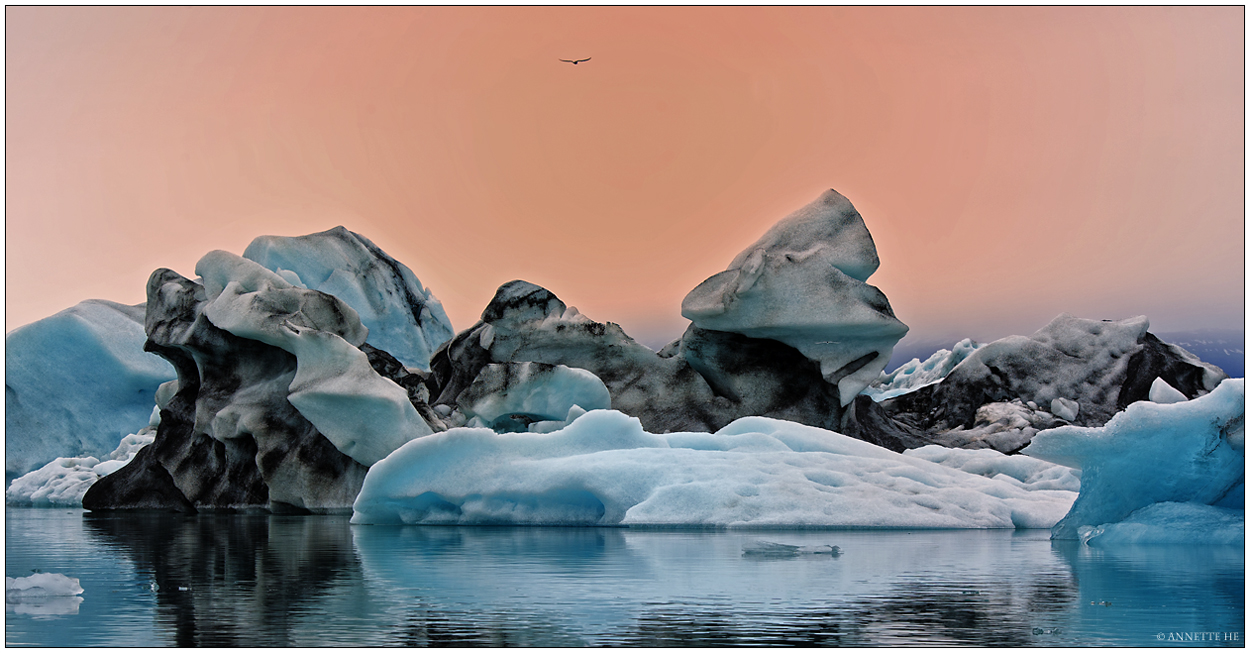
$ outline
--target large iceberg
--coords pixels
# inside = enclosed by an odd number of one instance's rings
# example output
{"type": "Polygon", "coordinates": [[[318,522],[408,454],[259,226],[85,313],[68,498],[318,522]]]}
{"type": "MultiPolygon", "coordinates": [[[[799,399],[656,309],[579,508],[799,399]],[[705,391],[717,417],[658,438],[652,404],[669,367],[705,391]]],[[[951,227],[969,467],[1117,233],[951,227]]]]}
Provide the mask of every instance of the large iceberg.
{"type": "MultiPolygon", "coordinates": [[[[657,352],[632,340],[617,324],[595,322],[544,288],[519,280],[503,284],[483,311],[481,321],[460,333],[435,354],[427,381],[435,408],[471,414],[477,393],[468,391],[480,375],[495,376],[491,365],[542,364],[583,370],[597,377],[608,390],[611,407],[640,419],[645,429],[656,432],[716,430],[743,416],[761,415],[832,428],[841,418],[837,387],[823,380],[818,364],[780,342],[727,333],[707,331],[691,326],[680,340],[657,352]]],[[[466,426],[453,415],[449,426],[466,426]]]]}
{"type": "Polygon", "coordinates": [[[318,290],[336,296],[353,308],[368,331],[368,342],[392,355],[406,365],[428,371],[430,356],[455,334],[440,302],[420,282],[410,269],[388,255],[367,238],[340,226],[324,232],[295,237],[263,236],[254,239],[244,251],[243,256],[276,273],[296,287],[318,290]]]}
{"type": "Polygon", "coordinates": [[[175,378],[174,368],[158,356],[144,352],[144,308],[100,300],[87,300],[52,316],[18,328],[5,336],[5,483],[63,456],[103,458],[109,454],[123,437],[146,426],[155,404],[154,393],[160,385],[175,378]]]}
{"type": "Polygon", "coordinates": [[[894,315],[886,296],[878,289],[865,282],[880,265],[874,242],[862,218],[847,198],[830,189],[813,202],[781,220],[735,258],[726,270],[703,281],[682,300],[682,315],[702,329],[735,333],[751,337],[777,340],[799,350],[805,357],[819,362],[822,376],[839,387],[842,405],[846,405],[884,369],[895,345],[908,330],[894,315]]]}
{"type": "Polygon", "coordinates": [[[1054,539],[1082,539],[1090,543],[1124,541],[1136,542],[1217,541],[1244,539],[1245,426],[1244,419],[1244,379],[1226,379],[1211,393],[1185,402],[1162,404],[1145,401],[1135,402],[1100,428],[1065,426],[1038,433],[1023,453],[1033,457],[1082,470],[1080,494],[1069,513],[1052,529],[1054,539]],[[1235,512],[1207,509],[1213,505],[1235,512]],[[1225,532],[1211,535],[1217,527],[1225,532]]]}
{"type": "Polygon", "coordinates": [[[1147,331],[1150,322],[1143,316],[1117,321],[1084,319],[1063,313],[1030,336],[1012,336],[973,348],[968,340],[965,350],[932,357],[924,363],[913,361],[891,375],[883,375],[855,401],[841,423],[841,431],[893,446],[922,442],[962,448],[993,448],[1008,454],[1020,451],[1038,431],[1065,425],[1100,426],[1128,405],[1154,396],[1191,399],[1212,391],[1227,375],[1177,346],[1164,343],[1147,331]]]}
{"type": "MultiPolygon", "coordinates": [[[[402,387],[376,373],[360,346],[365,341],[367,332],[352,308],[334,295],[295,287],[282,277],[253,262],[218,249],[203,256],[195,269],[202,276],[207,300],[202,312],[214,325],[237,336],[280,348],[296,356],[296,373],[290,383],[287,400],[341,451],[368,467],[410,439],[432,433],[430,426],[421,418],[402,387]]],[[[218,413],[213,422],[229,423],[232,430],[250,430],[254,427],[241,421],[239,413],[218,413]]],[[[230,434],[215,433],[218,438],[234,437],[230,434]]],[[[257,421],[264,415],[250,415],[257,421]]]]}
{"type": "Polygon", "coordinates": [[[147,346],[176,365],[179,375],[177,391],[163,408],[155,442],[138,453],[130,464],[98,481],[82,497],[86,509],[156,509],[192,511],[202,508],[263,508],[286,511],[345,510],[355,498],[368,466],[407,439],[430,431],[416,414],[406,390],[372,370],[372,359],[362,348],[366,332],[350,307],[329,294],[297,287],[260,265],[225,252],[211,252],[197,266],[203,285],[166,269],[156,270],[148,281],[147,346]]]}
{"type": "Polygon", "coordinates": [[[567,428],[551,433],[499,433],[483,428],[459,428],[411,441],[371,468],[354,505],[353,523],[696,526],[738,527],[1049,528],[1067,511],[1076,494],[1069,490],[1035,488],[1014,478],[989,478],[897,453],[831,431],[764,417],[741,418],[715,433],[646,433],[637,419],[613,410],[596,410],[578,417],[567,428]]]}

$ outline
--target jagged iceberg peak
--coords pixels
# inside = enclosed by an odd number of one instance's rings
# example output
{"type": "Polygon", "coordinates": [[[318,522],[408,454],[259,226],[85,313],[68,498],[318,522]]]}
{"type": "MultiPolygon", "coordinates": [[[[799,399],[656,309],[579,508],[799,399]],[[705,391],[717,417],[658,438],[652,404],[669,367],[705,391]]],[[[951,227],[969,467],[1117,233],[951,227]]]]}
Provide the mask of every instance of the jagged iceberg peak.
{"type": "Polygon", "coordinates": [[[838,385],[843,406],[880,375],[895,345],[909,329],[895,317],[884,293],[864,281],[880,266],[874,243],[860,215],[846,198],[830,189],[814,202],[778,222],[762,238],[739,254],[726,270],[707,279],[688,294],[682,302],[682,315],[701,328],[781,341],[820,363],[824,378],[838,385]]]}
{"type": "Polygon", "coordinates": [[[784,218],[767,231],[758,241],[738,255],[730,265],[729,269],[741,268],[757,249],[772,252],[786,252],[798,258],[816,256],[856,280],[865,281],[878,269],[880,263],[873,240],[861,216],[848,199],[831,188],[814,201],[784,218]]]}
{"type": "Polygon", "coordinates": [[[294,285],[322,291],[340,298],[354,309],[369,332],[368,343],[388,352],[407,366],[428,370],[430,355],[455,334],[440,301],[423,286],[411,270],[391,257],[366,237],[340,226],[326,231],[297,237],[259,236],[244,251],[243,256],[278,274],[294,285]]]}

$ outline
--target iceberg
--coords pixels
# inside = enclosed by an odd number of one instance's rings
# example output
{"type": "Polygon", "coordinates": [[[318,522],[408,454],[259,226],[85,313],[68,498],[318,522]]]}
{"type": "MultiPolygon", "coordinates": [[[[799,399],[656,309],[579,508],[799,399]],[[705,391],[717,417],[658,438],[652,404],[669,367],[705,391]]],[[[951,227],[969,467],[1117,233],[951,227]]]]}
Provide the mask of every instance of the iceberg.
{"type": "Polygon", "coordinates": [[[889,373],[882,372],[878,378],[861,392],[877,402],[914,391],[920,388],[940,382],[960,363],[972,353],[985,346],[977,343],[969,338],[965,338],[954,345],[952,350],[939,349],[922,362],[916,357],[889,373]]]}
{"type": "Polygon", "coordinates": [[[48,615],[77,614],[79,605],[83,600],[81,596],[83,590],[78,579],[55,573],[35,573],[30,576],[17,578],[6,577],[6,611],[21,614],[48,615]]]}
{"type": "Polygon", "coordinates": [[[743,545],[743,556],[751,556],[769,558],[784,558],[797,557],[801,555],[829,555],[833,557],[841,556],[841,548],[835,545],[797,545],[778,543],[762,540],[757,540],[743,545]]]}
{"type": "Polygon", "coordinates": [[[1122,521],[1096,526],[1083,526],[1078,529],[1078,536],[1083,543],[1093,546],[1129,544],[1175,544],[1244,545],[1245,509],[1228,508],[1195,503],[1159,502],[1134,511],[1122,521]]]}
{"type": "Polygon", "coordinates": [[[1100,426],[1131,403],[1147,398],[1155,378],[1162,378],[1190,398],[1212,391],[1226,375],[1180,348],[1162,342],[1148,332],[1149,322],[1145,315],[1118,321],[1082,319],[1063,313],[1029,337],[1011,336],[980,347],[954,368],[936,388],[952,426],[959,422],[971,427],[971,418],[987,396],[1002,401],[1017,398],[1043,407],[1060,408],[1060,412],[1076,409],[1071,416],[1082,426],[1100,426]],[[1056,406],[1055,398],[1066,400],[1056,406]]]}
{"type": "Polygon", "coordinates": [[[911,374],[885,375],[855,400],[840,426],[843,432],[875,441],[899,451],[930,443],[963,448],[991,448],[1010,454],[1018,453],[1040,431],[1070,424],[1097,428],[1132,403],[1148,399],[1190,399],[1207,394],[1228,376],[1179,347],[1162,342],[1148,331],[1149,321],[1143,316],[1118,321],[1082,319],[1063,313],[1030,336],[1012,336],[964,350],[962,360],[954,361],[957,355],[932,357],[923,364],[915,360],[897,371],[911,374]]]}
{"type": "MultiPolygon", "coordinates": [[[[367,331],[352,309],[333,295],[299,288],[258,264],[223,250],[210,251],[197,264],[196,270],[203,278],[207,302],[202,313],[216,326],[237,336],[283,349],[296,357],[297,368],[287,400],[341,451],[367,467],[373,464],[408,440],[432,433],[432,429],[420,416],[402,387],[376,373],[359,345],[365,343],[367,331]]],[[[231,414],[230,419],[220,414],[213,420],[245,428],[244,418],[231,414]]],[[[231,436],[217,432],[218,439],[231,436]]]]}
{"type": "Polygon", "coordinates": [[[1189,400],[1186,396],[1166,382],[1164,379],[1156,377],[1150,388],[1148,396],[1148,400],[1156,403],[1175,403],[1189,400]]]}
{"type": "Polygon", "coordinates": [[[552,433],[499,433],[483,428],[456,428],[409,442],[369,469],[353,509],[353,524],[473,524],[639,526],[949,528],[1049,528],[1067,511],[1077,493],[1060,489],[1033,489],[1014,479],[988,478],[894,452],[832,431],[764,417],[740,418],[715,433],[684,432],[661,434],[644,432],[638,419],[613,410],[594,410],[578,417],[568,426],[552,433]]]}
{"type": "Polygon", "coordinates": [[[738,254],[725,271],[713,275],[690,291],[682,301],[682,315],[702,329],[734,333],[785,343],[818,363],[825,380],[837,385],[844,407],[883,371],[897,342],[909,329],[895,316],[884,293],[865,282],[880,266],[874,243],[862,217],[847,198],[830,189],[813,202],[776,223],[759,240],[738,254]]]}
{"type": "Polygon", "coordinates": [[[1209,394],[1187,401],[1163,404],[1143,400],[1132,404],[1101,427],[1066,426],[1039,432],[1022,454],[1081,470],[1081,490],[1069,513],[1052,530],[1053,539],[1083,539],[1090,543],[1123,541],[1144,542],[1206,541],[1211,525],[1228,525],[1232,519],[1244,533],[1244,438],[1244,379],[1225,379],[1209,394]],[[1231,513],[1205,510],[1212,504],[1235,511],[1231,513]],[[1212,524],[1203,523],[1202,516],[1212,516],[1212,524]]]}
{"type": "Polygon", "coordinates": [[[318,290],[339,298],[354,309],[369,333],[368,342],[392,355],[405,365],[428,371],[431,355],[455,334],[440,302],[420,282],[408,267],[389,256],[366,237],[340,226],[324,232],[295,237],[263,236],[254,239],[244,251],[243,256],[276,273],[296,287],[318,290]]]}
{"type": "MultiPolygon", "coordinates": [[[[58,457],[41,468],[19,477],[9,484],[5,494],[6,505],[45,507],[81,507],[83,494],[101,478],[114,472],[128,464],[142,448],[152,443],[157,432],[154,424],[122,439],[115,450],[102,461],[94,457],[58,457]]],[[[158,413],[154,412],[154,421],[158,421],[158,413]]]]}
{"type": "Polygon", "coordinates": [[[587,370],[559,365],[526,362],[512,364],[490,364],[483,368],[474,381],[458,398],[464,412],[470,418],[468,426],[483,426],[498,431],[514,431],[533,430],[536,425],[557,421],[562,429],[564,421],[575,407],[582,411],[611,408],[610,392],[599,378],[587,370]]]}
{"type": "Polygon", "coordinates": [[[117,446],[118,440],[147,426],[155,402],[154,395],[160,385],[175,378],[175,368],[158,356],[145,352],[144,308],[100,300],[87,300],[52,316],[18,328],[5,336],[5,483],[63,456],[104,458],[117,446]]]}

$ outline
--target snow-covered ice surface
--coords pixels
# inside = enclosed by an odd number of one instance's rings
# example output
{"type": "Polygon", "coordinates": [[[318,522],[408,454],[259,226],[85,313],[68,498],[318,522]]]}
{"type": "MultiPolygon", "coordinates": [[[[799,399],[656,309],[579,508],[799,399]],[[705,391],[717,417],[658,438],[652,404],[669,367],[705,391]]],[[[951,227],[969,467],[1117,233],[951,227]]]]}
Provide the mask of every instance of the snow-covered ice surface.
{"type": "Polygon", "coordinates": [[[6,505],[45,507],[81,507],[83,495],[100,478],[120,469],[132,460],[139,450],[153,442],[156,434],[155,424],[123,438],[115,450],[102,461],[94,457],[59,457],[40,468],[13,480],[5,492],[6,505]]]}
{"type": "Polygon", "coordinates": [[[478,428],[458,428],[411,441],[371,468],[354,505],[353,523],[712,526],[722,527],[1049,528],[1068,510],[1077,493],[1060,489],[1033,489],[1013,478],[989,478],[890,451],[831,431],[763,417],[741,418],[716,433],[647,434],[636,419],[616,411],[599,410],[580,416],[567,427],[552,433],[500,433],[478,428]]]}
{"type": "Polygon", "coordinates": [[[1080,494],[1069,513],[1053,528],[1054,539],[1084,539],[1090,543],[1206,541],[1244,538],[1244,472],[1245,464],[1244,379],[1226,379],[1211,393],[1188,401],[1166,404],[1141,401],[1133,403],[1100,428],[1065,426],[1037,433],[1023,454],[1082,470],[1080,494]],[[1211,504],[1234,510],[1227,512],[1205,510],[1211,504]],[[1211,523],[1205,523],[1203,517],[1212,517],[1211,523]]]}
{"type": "Polygon", "coordinates": [[[47,318],[15,329],[5,336],[5,470],[7,480],[39,468],[58,457],[70,456],[104,458],[124,435],[135,433],[147,424],[155,403],[154,394],[159,385],[176,377],[174,368],[162,358],[144,351],[144,309],[101,300],[87,300],[47,318]]]}
{"type": "Polygon", "coordinates": [[[84,600],[80,595],[83,591],[78,579],[55,573],[35,573],[29,576],[16,578],[6,577],[6,612],[14,612],[20,614],[45,615],[77,614],[79,605],[84,600]]]}
{"type": "Polygon", "coordinates": [[[918,358],[914,358],[891,372],[882,374],[871,384],[861,392],[878,402],[939,382],[949,374],[953,368],[978,349],[985,346],[970,339],[965,338],[954,345],[952,350],[939,349],[922,362],[918,358]]]}
{"type": "Polygon", "coordinates": [[[1080,471],[1027,456],[1007,455],[991,449],[956,449],[943,447],[939,445],[929,445],[924,447],[905,451],[903,455],[910,456],[976,475],[1017,483],[1029,490],[1064,490],[1077,493],[1080,489],[1080,471]]]}
{"type": "Polygon", "coordinates": [[[354,309],[369,332],[368,343],[386,351],[406,365],[428,371],[430,358],[435,350],[455,334],[440,302],[424,287],[409,268],[389,256],[367,238],[342,227],[337,227],[328,231],[296,237],[262,236],[254,239],[244,251],[243,256],[278,274],[295,286],[317,290],[336,296],[354,309]]]}

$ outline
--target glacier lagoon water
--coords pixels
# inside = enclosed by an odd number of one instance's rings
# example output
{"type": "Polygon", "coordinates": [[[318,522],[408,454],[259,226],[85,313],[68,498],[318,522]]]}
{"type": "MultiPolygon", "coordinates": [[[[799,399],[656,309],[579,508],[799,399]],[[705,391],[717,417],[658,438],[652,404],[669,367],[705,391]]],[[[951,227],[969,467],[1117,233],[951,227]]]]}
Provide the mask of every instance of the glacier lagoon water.
{"type": "Polygon", "coordinates": [[[878,531],[720,531],[575,528],[352,526],[346,516],[94,514],[80,510],[6,508],[6,576],[21,577],[38,571],[64,574],[81,580],[83,601],[70,609],[6,602],[5,645],[66,646],[326,646],[429,645],[546,646],[799,645],[1244,646],[1244,555],[1241,546],[1130,546],[1102,549],[1050,541],[1046,530],[878,531]],[[837,544],[842,555],[754,556],[742,552],[757,540],[796,545],[837,544]]]}

